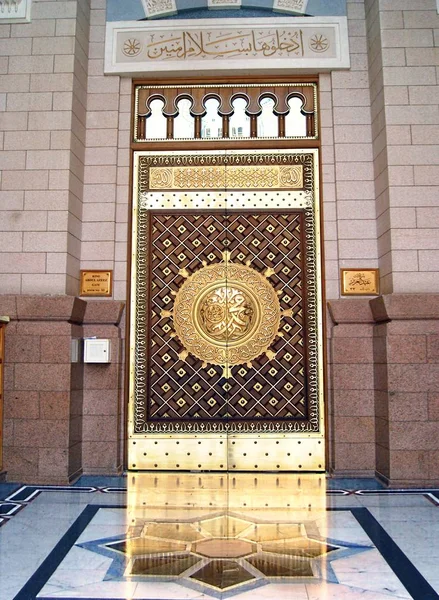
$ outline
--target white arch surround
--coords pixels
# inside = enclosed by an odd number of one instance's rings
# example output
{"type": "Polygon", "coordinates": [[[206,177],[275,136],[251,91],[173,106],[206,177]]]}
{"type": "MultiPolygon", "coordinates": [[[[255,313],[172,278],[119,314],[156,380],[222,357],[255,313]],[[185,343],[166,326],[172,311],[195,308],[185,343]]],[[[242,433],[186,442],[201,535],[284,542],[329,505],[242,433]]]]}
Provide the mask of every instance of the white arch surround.
{"type": "Polygon", "coordinates": [[[233,18],[274,16],[283,14],[291,17],[302,16],[347,16],[346,0],[122,0],[107,0],[107,21],[137,20],[150,19],[162,19],[175,16],[182,18],[211,18],[222,12],[222,10],[233,11],[233,18]]]}
{"type": "MultiPolygon", "coordinates": [[[[152,18],[163,17],[177,13],[178,9],[176,0],[141,0],[145,13],[146,18],[152,18]]],[[[305,14],[309,0],[266,0],[264,8],[271,8],[276,11],[295,14],[305,14]]],[[[230,9],[241,8],[242,4],[242,0],[206,0],[206,7],[212,9],[230,9]]],[[[190,0],[186,0],[185,5],[185,9],[200,8],[199,2],[194,2],[190,0]]],[[[251,2],[251,0],[247,0],[246,6],[260,8],[261,2],[251,2]]]]}

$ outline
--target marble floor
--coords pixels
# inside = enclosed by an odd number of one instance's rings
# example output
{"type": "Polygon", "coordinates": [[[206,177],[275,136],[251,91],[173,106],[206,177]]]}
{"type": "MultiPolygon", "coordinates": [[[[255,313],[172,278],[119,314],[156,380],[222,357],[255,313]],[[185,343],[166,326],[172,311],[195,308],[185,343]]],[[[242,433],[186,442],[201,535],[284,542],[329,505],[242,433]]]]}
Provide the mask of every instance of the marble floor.
{"type": "Polygon", "coordinates": [[[261,474],[142,473],[120,478],[83,478],[72,487],[0,485],[0,600],[63,599],[125,599],[172,600],[194,599],[274,600],[389,600],[393,598],[424,600],[439,599],[439,490],[385,490],[371,480],[330,480],[323,475],[261,474]]]}

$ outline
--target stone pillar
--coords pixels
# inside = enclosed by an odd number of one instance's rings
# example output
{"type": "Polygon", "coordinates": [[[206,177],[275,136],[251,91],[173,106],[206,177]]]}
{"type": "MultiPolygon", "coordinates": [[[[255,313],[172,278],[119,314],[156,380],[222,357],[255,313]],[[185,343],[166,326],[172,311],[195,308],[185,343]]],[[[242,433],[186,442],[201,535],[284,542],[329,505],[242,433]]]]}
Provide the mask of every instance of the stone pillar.
{"type": "Polygon", "coordinates": [[[345,299],[331,301],[328,306],[333,325],[329,342],[329,360],[331,367],[328,384],[330,401],[328,408],[328,426],[330,438],[330,472],[338,476],[352,476],[373,477],[375,473],[375,431],[374,398],[373,349],[373,329],[374,323],[368,300],[345,299]]]}
{"type": "Polygon", "coordinates": [[[9,321],[9,317],[5,315],[0,315],[0,481],[4,481],[6,474],[3,468],[3,383],[4,353],[4,330],[6,325],[9,321]]]}
{"type": "MultiPolygon", "coordinates": [[[[5,348],[4,449],[4,465],[8,480],[35,483],[64,484],[74,480],[84,472],[83,464],[90,465],[90,448],[82,440],[94,430],[94,440],[108,441],[110,428],[114,426],[113,437],[119,441],[120,425],[115,417],[115,423],[95,423],[92,414],[120,413],[120,399],[118,391],[120,387],[120,361],[118,329],[122,303],[110,301],[87,301],[71,296],[0,296],[0,314],[8,314],[11,319],[6,331],[5,348]],[[80,339],[85,335],[114,338],[114,362],[108,365],[85,365],[81,362],[71,363],[71,343],[73,338],[80,339]],[[100,410],[103,401],[98,389],[105,390],[104,408],[100,410]]],[[[120,445],[113,442],[111,461],[109,455],[96,446],[93,467],[100,472],[117,473],[120,466],[120,445]]]]}
{"type": "Polygon", "coordinates": [[[121,473],[123,464],[123,447],[126,436],[126,428],[123,395],[123,341],[119,325],[124,304],[115,301],[99,302],[90,301],[87,305],[84,318],[84,336],[110,339],[111,349],[111,364],[84,364],[84,418],[82,452],[83,467],[84,473],[95,474],[121,473]]]}
{"type": "Polygon", "coordinates": [[[375,321],[374,350],[376,397],[376,429],[377,475],[392,487],[423,486],[438,486],[439,480],[439,294],[395,294],[377,298],[370,302],[375,321]]]}
{"type": "MultiPolygon", "coordinates": [[[[8,309],[11,320],[6,333],[5,344],[4,466],[9,480],[34,481],[50,483],[67,482],[80,472],[81,460],[77,437],[70,433],[71,387],[82,390],[82,374],[79,368],[72,376],[71,355],[71,336],[82,337],[81,323],[86,303],[73,297],[12,296],[0,297],[1,313],[8,309]]],[[[81,394],[76,395],[77,410],[82,414],[81,394]]],[[[80,421],[77,426],[78,433],[82,427],[80,421]]]]}
{"type": "Polygon", "coordinates": [[[439,437],[439,294],[392,294],[371,299],[346,299],[330,302],[330,313],[333,324],[329,347],[329,359],[331,363],[331,375],[329,379],[329,424],[331,447],[330,471],[336,475],[357,476],[376,475],[391,487],[435,487],[439,485],[439,451],[437,441],[439,437]]]}

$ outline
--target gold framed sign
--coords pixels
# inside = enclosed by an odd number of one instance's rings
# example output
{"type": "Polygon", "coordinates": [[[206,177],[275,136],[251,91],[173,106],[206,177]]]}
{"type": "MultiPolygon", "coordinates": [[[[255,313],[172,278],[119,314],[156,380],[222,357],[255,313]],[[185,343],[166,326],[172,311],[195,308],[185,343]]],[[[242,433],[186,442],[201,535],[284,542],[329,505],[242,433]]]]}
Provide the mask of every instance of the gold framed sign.
{"type": "Polygon", "coordinates": [[[108,297],[112,295],[112,288],[113,272],[110,270],[80,270],[80,296],[91,296],[108,297]]]}
{"type": "Polygon", "coordinates": [[[341,268],[341,295],[379,295],[379,269],[374,268],[370,269],[345,269],[341,268]]]}

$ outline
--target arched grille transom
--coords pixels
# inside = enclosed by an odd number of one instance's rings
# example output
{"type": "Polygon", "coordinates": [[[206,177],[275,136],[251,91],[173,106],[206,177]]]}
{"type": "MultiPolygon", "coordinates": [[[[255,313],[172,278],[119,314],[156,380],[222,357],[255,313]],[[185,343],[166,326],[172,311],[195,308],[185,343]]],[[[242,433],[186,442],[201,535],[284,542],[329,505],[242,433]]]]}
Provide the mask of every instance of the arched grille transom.
{"type": "Polygon", "coordinates": [[[136,85],[135,92],[134,142],[194,140],[273,139],[318,139],[317,106],[317,85],[313,83],[280,83],[278,84],[249,84],[243,85],[229,84],[210,84],[182,86],[172,85],[164,86],[136,85]]]}

